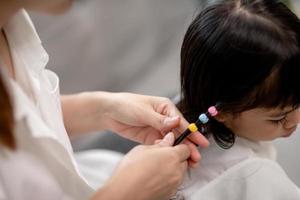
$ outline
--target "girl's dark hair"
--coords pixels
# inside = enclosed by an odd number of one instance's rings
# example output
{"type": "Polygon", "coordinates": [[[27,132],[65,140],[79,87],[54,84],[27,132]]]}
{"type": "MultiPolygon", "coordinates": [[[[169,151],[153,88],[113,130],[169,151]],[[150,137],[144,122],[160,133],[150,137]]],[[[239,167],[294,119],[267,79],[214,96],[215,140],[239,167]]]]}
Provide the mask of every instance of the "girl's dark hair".
{"type": "MultiPolygon", "coordinates": [[[[300,100],[300,86],[298,77],[300,73],[300,21],[284,4],[274,0],[226,0],[207,7],[197,16],[188,29],[183,42],[181,54],[181,79],[182,99],[178,106],[188,121],[196,121],[200,113],[206,112],[209,107],[221,101],[221,112],[236,114],[258,107],[270,108],[290,106],[298,107],[300,100]]],[[[234,142],[234,134],[221,123],[216,120],[212,119],[206,130],[206,135],[212,134],[218,144],[224,148],[230,148],[234,142]]]]}
{"type": "Polygon", "coordinates": [[[14,127],[14,123],[13,110],[9,95],[5,86],[2,76],[2,74],[0,74],[0,145],[2,145],[11,149],[15,149],[16,147],[16,143],[14,137],[13,131],[14,127]]]}

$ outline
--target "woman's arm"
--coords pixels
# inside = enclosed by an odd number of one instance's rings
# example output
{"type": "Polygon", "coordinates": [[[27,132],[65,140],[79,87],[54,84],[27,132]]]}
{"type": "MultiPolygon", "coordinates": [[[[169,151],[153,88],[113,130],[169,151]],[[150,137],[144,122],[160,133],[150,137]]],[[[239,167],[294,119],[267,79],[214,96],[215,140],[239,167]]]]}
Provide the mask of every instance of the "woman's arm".
{"type": "MultiPolygon", "coordinates": [[[[68,131],[71,136],[93,131],[110,130],[128,139],[145,144],[153,144],[155,140],[161,139],[166,134],[171,131],[177,136],[181,133],[188,127],[188,123],[170,100],[166,98],[124,93],[91,92],[74,95],[70,95],[62,97],[62,106],[65,125],[68,131]]],[[[203,147],[207,147],[208,143],[207,139],[199,133],[194,133],[189,136],[188,140],[184,140],[186,144],[188,144],[191,150],[191,160],[190,164],[198,163],[200,156],[195,144],[199,145],[203,147]]]]}
{"type": "Polygon", "coordinates": [[[129,139],[146,144],[153,144],[154,141],[161,138],[172,129],[178,127],[184,129],[186,125],[183,120],[180,122],[179,112],[171,101],[166,98],[148,96],[126,93],[93,92],[86,92],[72,95],[65,95],[61,97],[63,115],[65,127],[70,136],[78,135],[93,131],[110,130],[115,132],[129,139]],[[153,137],[147,137],[152,133],[153,137]]]}
{"type": "Polygon", "coordinates": [[[64,121],[65,126],[69,135],[70,136],[79,135],[84,133],[96,131],[100,131],[106,129],[103,119],[108,111],[108,110],[112,109],[112,102],[109,100],[111,93],[103,92],[87,92],[83,93],[69,95],[65,95],[61,97],[62,108],[64,121]]]}

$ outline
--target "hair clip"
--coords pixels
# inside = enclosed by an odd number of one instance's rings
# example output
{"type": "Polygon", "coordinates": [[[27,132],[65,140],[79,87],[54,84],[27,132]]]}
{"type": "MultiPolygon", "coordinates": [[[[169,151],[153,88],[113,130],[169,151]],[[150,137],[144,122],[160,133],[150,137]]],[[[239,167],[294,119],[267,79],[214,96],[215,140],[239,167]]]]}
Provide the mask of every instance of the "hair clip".
{"type": "Polygon", "coordinates": [[[192,133],[199,131],[198,130],[198,128],[195,123],[193,123],[189,125],[188,128],[192,133]]]}
{"type": "Polygon", "coordinates": [[[206,124],[209,120],[208,116],[206,114],[202,113],[202,115],[201,113],[198,119],[201,121],[202,124],[206,124]]]}
{"type": "Polygon", "coordinates": [[[196,132],[198,131],[198,127],[202,126],[201,128],[206,124],[209,122],[210,117],[214,117],[219,114],[217,109],[219,106],[219,104],[215,105],[217,106],[212,106],[208,109],[207,113],[204,113],[200,114],[198,119],[195,123],[191,123],[188,127],[175,141],[173,146],[180,144],[186,137],[192,133],[196,132]]]}
{"type": "Polygon", "coordinates": [[[208,110],[209,114],[213,117],[216,117],[214,116],[218,115],[218,111],[215,106],[211,106],[208,110]]]}

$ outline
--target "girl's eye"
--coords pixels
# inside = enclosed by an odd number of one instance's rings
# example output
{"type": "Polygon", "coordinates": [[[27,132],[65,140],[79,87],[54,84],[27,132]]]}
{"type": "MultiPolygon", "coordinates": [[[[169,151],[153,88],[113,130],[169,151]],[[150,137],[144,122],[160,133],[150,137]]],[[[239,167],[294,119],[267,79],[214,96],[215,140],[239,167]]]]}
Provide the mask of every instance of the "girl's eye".
{"type": "Polygon", "coordinates": [[[273,120],[271,120],[269,121],[275,124],[284,124],[286,120],[286,116],[282,117],[284,118],[273,120]]]}

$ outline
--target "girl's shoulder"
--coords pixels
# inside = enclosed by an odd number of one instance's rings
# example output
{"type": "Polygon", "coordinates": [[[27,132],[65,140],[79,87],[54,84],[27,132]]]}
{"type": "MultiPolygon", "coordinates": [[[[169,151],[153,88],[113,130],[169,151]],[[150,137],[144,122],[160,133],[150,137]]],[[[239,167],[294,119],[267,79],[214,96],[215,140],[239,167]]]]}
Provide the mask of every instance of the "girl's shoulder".
{"type": "Polygon", "coordinates": [[[300,199],[300,190],[289,178],[277,162],[268,159],[260,158],[251,158],[237,164],[226,171],[221,175],[193,194],[190,199],[199,199],[199,197],[212,200],[217,199],[232,199],[230,200],[255,199],[273,200],[280,199],[300,199]]]}

